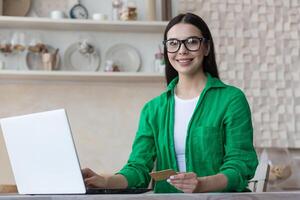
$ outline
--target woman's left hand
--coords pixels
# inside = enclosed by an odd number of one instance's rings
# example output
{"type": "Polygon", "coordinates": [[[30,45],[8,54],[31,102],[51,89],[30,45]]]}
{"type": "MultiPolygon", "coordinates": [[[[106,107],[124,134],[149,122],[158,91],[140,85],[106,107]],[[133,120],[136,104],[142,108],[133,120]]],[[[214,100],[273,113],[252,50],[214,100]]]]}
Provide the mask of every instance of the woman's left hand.
{"type": "Polygon", "coordinates": [[[188,172],[190,173],[180,173],[176,175],[170,176],[170,177],[167,181],[172,185],[179,190],[183,191],[185,193],[191,193],[196,192],[199,186],[199,181],[196,174],[192,172],[188,172]]]}

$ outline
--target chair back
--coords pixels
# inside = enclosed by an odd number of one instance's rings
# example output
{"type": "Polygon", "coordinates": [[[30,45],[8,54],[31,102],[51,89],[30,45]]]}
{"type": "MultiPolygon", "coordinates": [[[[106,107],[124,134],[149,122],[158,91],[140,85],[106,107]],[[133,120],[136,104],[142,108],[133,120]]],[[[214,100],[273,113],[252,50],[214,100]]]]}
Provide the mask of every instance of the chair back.
{"type": "Polygon", "coordinates": [[[255,175],[249,182],[248,185],[249,189],[253,192],[265,192],[267,189],[268,178],[269,176],[270,167],[268,163],[259,163],[256,170],[255,175]]]}

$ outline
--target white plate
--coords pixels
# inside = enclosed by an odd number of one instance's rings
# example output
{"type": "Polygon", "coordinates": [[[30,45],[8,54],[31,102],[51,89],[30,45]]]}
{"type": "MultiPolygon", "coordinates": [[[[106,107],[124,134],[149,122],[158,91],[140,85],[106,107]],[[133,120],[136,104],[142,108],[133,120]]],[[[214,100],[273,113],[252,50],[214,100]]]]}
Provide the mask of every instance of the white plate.
{"type": "Polygon", "coordinates": [[[117,44],[108,49],[105,56],[105,60],[112,60],[119,68],[121,72],[135,72],[139,71],[141,64],[141,59],[139,53],[133,46],[126,44],[117,44]]]}
{"type": "Polygon", "coordinates": [[[71,71],[96,71],[99,69],[101,60],[100,59],[100,55],[98,50],[94,45],[95,50],[94,53],[90,54],[83,54],[79,52],[79,48],[78,42],[71,44],[66,50],[64,54],[64,63],[62,67],[62,70],[71,71]]]}
{"type": "MultiPolygon", "coordinates": [[[[36,53],[29,51],[27,51],[26,60],[26,62],[28,70],[46,70],[43,65],[42,58],[42,53],[36,53]]],[[[58,70],[59,68],[60,57],[60,53],[58,51],[56,58],[56,65],[55,65],[53,70],[58,70]]],[[[56,49],[49,45],[47,45],[47,50],[48,48],[49,53],[54,53],[56,49]]]]}
{"type": "Polygon", "coordinates": [[[58,10],[63,11],[68,17],[69,11],[73,5],[77,4],[78,1],[76,0],[34,0],[33,2],[32,0],[32,5],[31,10],[39,17],[48,17],[50,16],[50,12],[54,10],[58,10]]]}

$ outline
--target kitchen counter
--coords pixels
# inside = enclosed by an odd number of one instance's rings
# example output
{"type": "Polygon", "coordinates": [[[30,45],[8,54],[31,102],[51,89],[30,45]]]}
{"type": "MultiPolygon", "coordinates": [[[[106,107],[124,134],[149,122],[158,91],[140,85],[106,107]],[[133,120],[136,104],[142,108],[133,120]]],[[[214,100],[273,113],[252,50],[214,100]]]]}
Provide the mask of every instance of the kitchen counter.
{"type": "Polygon", "coordinates": [[[36,200],[40,199],[45,200],[125,200],[129,199],[131,200],[135,199],[152,200],[175,200],[179,199],[190,200],[261,200],[300,200],[300,191],[296,191],[294,192],[275,192],[253,193],[213,193],[191,194],[156,194],[150,193],[134,195],[26,195],[0,194],[0,200],[28,200],[32,199],[36,200]]]}

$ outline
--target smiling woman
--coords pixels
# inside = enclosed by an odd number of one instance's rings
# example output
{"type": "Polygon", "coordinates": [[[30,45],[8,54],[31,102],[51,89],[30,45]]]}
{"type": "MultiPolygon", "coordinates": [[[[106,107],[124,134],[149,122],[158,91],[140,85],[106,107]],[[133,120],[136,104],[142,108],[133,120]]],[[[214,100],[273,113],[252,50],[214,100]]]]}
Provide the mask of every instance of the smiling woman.
{"type": "Polygon", "coordinates": [[[198,16],[191,13],[179,14],[168,23],[164,35],[164,54],[166,65],[166,78],[168,86],[165,92],[146,103],[141,113],[140,122],[132,148],[132,152],[126,165],[115,175],[104,178],[89,169],[83,169],[86,184],[90,187],[121,188],[142,188],[148,186],[150,179],[149,173],[155,165],[157,171],[172,169],[177,173],[166,179],[155,182],[154,191],[158,193],[183,192],[191,193],[196,192],[231,191],[247,191],[248,182],[254,175],[258,161],[253,145],[253,132],[250,109],[244,94],[240,89],[224,84],[219,78],[215,57],[213,40],[207,24],[198,16]]]}

